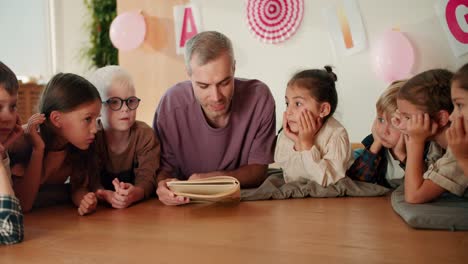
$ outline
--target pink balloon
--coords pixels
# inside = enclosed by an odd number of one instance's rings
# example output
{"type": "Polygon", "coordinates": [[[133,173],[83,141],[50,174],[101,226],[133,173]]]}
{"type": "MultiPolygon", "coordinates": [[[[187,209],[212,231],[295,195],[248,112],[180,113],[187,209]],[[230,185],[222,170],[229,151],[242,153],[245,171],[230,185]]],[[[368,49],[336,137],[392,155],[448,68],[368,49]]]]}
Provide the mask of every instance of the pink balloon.
{"type": "Polygon", "coordinates": [[[138,12],[124,12],[116,17],[112,22],[110,26],[110,39],[114,46],[120,50],[127,51],[132,50],[136,48],[141,45],[144,40],[146,32],[146,24],[143,16],[138,12]]]}
{"type": "Polygon", "coordinates": [[[389,31],[385,32],[377,42],[375,48],[372,53],[374,70],[379,77],[388,83],[409,77],[415,60],[414,51],[410,42],[402,32],[389,30],[389,31]]]}

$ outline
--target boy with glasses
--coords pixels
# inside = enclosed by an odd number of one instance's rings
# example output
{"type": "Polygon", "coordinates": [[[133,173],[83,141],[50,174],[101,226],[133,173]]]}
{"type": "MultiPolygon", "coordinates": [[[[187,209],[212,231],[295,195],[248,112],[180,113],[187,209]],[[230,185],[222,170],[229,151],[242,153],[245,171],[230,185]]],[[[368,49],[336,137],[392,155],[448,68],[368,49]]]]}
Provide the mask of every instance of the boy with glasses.
{"type": "Polygon", "coordinates": [[[100,158],[99,162],[100,180],[98,184],[96,193],[99,199],[106,201],[114,208],[125,208],[136,202],[148,198],[155,192],[156,180],[155,172],[159,168],[160,152],[160,146],[152,128],[143,122],[135,120],[137,109],[141,100],[137,97],[133,82],[129,74],[121,66],[107,66],[99,69],[91,76],[90,80],[97,88],[103,100],[100,123],[102,129],[96,134],[96,150],[100,158]]]}

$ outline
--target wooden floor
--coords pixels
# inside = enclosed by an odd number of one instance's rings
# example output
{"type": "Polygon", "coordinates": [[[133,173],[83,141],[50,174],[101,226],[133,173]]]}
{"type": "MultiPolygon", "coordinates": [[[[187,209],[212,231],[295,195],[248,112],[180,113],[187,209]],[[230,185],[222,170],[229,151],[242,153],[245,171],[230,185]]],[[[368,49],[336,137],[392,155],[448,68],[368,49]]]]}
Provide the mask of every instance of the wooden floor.
{"type": "Polygon", "coordinates": [[[362,263],[468,263],[468,232],[414,230],[406,225],[392,210],[388,196],[373,198],[298,199],[296,200],[245,202],[235,205],[191,205],[179,207],[167,207],[154,199],[123,210],[117,210],[103,207],[91,216],[79,217],[75,208],[63,206],[37,210],[25,216],[25,241],[17,246],[0,246],[0,263],[166,263],[362,263]]]}

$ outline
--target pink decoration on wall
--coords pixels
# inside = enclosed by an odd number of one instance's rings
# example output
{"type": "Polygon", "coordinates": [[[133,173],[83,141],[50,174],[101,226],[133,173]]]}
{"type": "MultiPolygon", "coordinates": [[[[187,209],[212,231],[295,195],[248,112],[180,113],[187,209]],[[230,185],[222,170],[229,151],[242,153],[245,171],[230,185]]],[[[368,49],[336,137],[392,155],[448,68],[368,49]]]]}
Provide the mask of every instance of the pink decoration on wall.
{"type": "Polygon", "coordinates": [[[120,50],[127,51],[132,50],[136,48],[142,44],[145,38],[146,30],[146,24],[143,16],[138,12],[124,12],[116,17],[111,23],[109,32],[111,41],[114,46],[120,50]]]}
{"type": "Polygon", "coordinates": [[[468,53],[468,0],[437,0],[436,3],[435,8],[440,22],[451,49],[453,53],[456,57],[460,57],[468,53]]]}
{"type": "Polygon", "coordinates": [[[460,42],[464,44],[468,44],[468,32],[466,32],[466,26],[464,26],[465,30],[463,28],[461,24],[468,25],[468,1],[464,0],[449,0],[446,7],[445,14],[447,24],[449,29],[455,38],[460,42]]]}
{"type": "Polygon", "coordinates": [[[388,83],[409,77],[415,60],[414,51],[412,45],[405,35],[398,31],[389,30],[385,32],[377,42],[376,41],[375,47],[372,51],[373,65],[374,70],[379,77],[388,83]]]}
{"type": "Polygon", "coordinates": [[[303,17],[304,9],[304,0],[248,0],[246,8],[248,25],[251,32],[257,36],[261,40],[268,43],[279,43],[284,41],[291,37],[296,32],[300,25],[303,17]]]}
{"type": "Polygon", "coordinates": [[[185,43],[192,37],[198,34],[197,26],[192,12],[192,8],[187,6],[184,10],[184,15],[182,24],[182,28],[180,41],[179,46],[181,47],[185,47],[185,43]]]}
{"type": "Polygon", "coordinates": [[[173,6],[175,41],[176,54],[180,55],[184,53],[185,47],[186,42],[191,38],[200,32],[205,31],[203,30],[202,19],[200,9],[194,1],[186,5],[177,5],[173,6]]]}

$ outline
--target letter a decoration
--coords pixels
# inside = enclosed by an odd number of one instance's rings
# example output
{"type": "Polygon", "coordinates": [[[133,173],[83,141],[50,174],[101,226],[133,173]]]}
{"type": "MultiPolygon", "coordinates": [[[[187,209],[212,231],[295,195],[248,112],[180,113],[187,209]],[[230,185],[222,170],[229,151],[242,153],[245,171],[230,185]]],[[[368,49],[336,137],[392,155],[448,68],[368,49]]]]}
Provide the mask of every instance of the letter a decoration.
{"type": "Polygon", "coordinates": [[[185,43],[192,37],[203,30],[202,29],[200,11],[197,5],[193,4],[174,6],[173,12],[174,14],[174,19],[176,42],[176,54],[184,54],[185,43]]]}
{"type": "Polygon", "coordinates": [[[288,39],[296,32],[300,25],[303,17],[304,9],[304,0],[248,0],[246,5],[247,23],[250,30],[257,38],[266,43],[274,44],[282,42],[288,39]]]}

